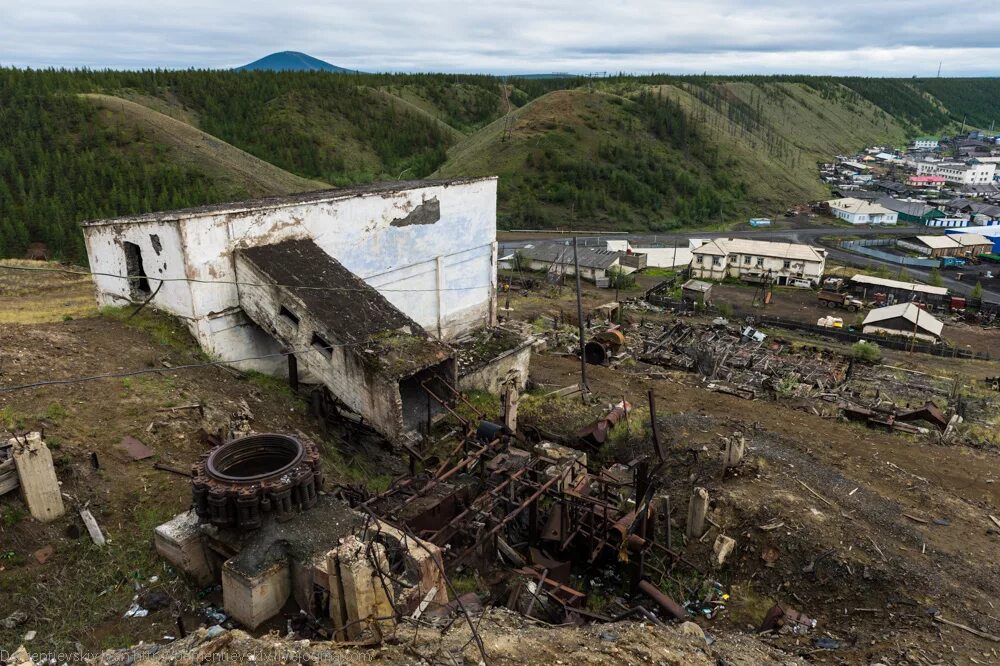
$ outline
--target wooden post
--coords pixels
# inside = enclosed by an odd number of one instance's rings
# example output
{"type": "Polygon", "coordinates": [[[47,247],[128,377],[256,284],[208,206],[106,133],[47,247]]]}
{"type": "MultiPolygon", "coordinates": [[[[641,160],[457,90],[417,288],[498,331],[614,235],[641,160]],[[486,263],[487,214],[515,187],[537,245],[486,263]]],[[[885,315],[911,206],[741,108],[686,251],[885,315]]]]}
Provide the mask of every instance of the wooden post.
{"type": "Polygon", "coordinates": [[[297,392],[299,387],[298,376],[297,358],[294,353],[290,353],[287,355],[288,367],[288,382],[289,386],[293,392],[297,392]]]}
{"type": "Polygon", "coordinates": [[[653,389],[648,389],[648,396],[651,424],[652,437],[655,450],[658,457],[661,462],[666,462],[665,454],[660,440],[658,431],[654,391],[653,389]]]}
{"type": "Polygon", "coordinates": [[[706,489],[697,486],[690,498],[686,529],[686,534],[689,540],[694,540],[700,538],[704,532],[704,525],[709,503],[709,495],[706,489]]]}
{"type": "Polygon", "coordinates": [[[585,397],[589,390],[587,379],[587,374],[586,361],[584,349],[585,345],[585,332],[581,298],[581,282],[577,250],[578,240],[576,236],[573,237],[573,252],[576,287],[576,301],[579,330],[579,348],[581,367],[581,394],[585,397]]]}
{"type": "Polygon", "coordinates": [[[726,439],[726,447],[724,465],[724,470],[730,467],[738,466],[744,457],[745,449],[745,438],[740,432],[735,432],[732,437],[726,439]]]}

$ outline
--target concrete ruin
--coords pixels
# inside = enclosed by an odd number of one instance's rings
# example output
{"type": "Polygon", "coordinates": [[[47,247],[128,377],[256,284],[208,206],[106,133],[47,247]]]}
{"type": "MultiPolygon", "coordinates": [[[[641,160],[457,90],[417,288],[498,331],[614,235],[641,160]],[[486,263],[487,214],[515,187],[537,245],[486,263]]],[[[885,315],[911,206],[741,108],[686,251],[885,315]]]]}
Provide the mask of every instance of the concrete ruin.
{"type": "Polygon", "coordinates": [[[491,344],[479,349],[463,374],[456,358],[487,330],[496,330],[496,178],[476,178],[379,184],[89,222],[84,224],[84,235],[101,305],[144,303],[182,319],[208,355],[238,367],[280,375],[293,371],[307,383],[323,384],[338,403],[394,443],[405,442],[443,409],[427,392],[448,396],[448,387],[491,389],[513,370],[525,381],[530,348],[523,338],[510,340],[506,349],[491,344]]]}
{"type": "Polygon", "coordinates": [[[155,529],[154,541],[158,554],[201,585],[221,583],[224,610],[242,625],[254,630],[281,613],[290,601],[309,617],[326,619],[331,637],[354,640],[369,630],[380,636],[389,629],[398,613],[412,611],[424,600],[445,604],[448,600],[440,549],[329,496],[319,494],[323,479],[315,466],[316,447],[286,435],[260,434],[234,440],[213,449],[193,468],[192,491],[194,507],[155,529]]]}

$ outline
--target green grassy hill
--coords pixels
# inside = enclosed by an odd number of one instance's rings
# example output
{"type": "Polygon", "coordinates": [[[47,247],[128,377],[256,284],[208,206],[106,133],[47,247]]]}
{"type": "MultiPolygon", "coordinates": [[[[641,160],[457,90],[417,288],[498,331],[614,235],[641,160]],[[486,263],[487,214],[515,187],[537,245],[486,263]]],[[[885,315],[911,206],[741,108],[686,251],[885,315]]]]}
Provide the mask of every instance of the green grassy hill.
{"type": "Polygon", "coordinates": [[[175,164],[200,171],[221,186],[243,196],[258,197],[322,189],[331,186],[320,181],[306,179],[283,170],[198,129],[193,125],[132,101],[109,95],[90,93],[82,96],[101,110],[99,121],[109,126],[132,129],[146,140],[166,148],[168,159],[175,164]]]}
{"type": "Polygon", "coordinates": [[[19,256],[30,241],[45,241],[58,257],[81,262],[85,257],[78,221],[333,185],[429,176],[500,175],[500,224],[511,227],[653,229],[718,226],[827,195],[816,176],[815,162],[877,142],[899,145],[918,134],[955,131],[964,120],[970,127],[989,128],[1000,99],[1000,79],[887,79],[808,77],[622,76],[594,81],[576,78],[501,78],[476,75],[382,75],[305,72],[141,71],[26,71],[0,68],[0,245],[0,256],[19,256]]]}

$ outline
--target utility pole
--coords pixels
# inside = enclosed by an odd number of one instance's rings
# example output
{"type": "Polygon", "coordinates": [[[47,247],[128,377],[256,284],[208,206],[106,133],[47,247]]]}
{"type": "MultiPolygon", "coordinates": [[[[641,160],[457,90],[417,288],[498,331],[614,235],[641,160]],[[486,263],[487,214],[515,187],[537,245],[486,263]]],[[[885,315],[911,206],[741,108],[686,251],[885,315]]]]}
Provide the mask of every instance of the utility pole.
{"type": "Polygon", "coordinates": [[[578,243],[577,236],[573,236],[573,253],[576,284],[576,301],[579,329],[579,347],[581,366],[581,392],[585,395],[590,392],[587,380],[586,358],[584,353],[585,341],[585,330],[582,310],[581,293],[581,280],[578,259],[578,243]]]}
{"type": "Polygon", "coordinates": [[[940,78],[941,74],[941,67],[943,63],[943,61],[939,61],[939,67],[937,73],[937,78],[940,78]]]}

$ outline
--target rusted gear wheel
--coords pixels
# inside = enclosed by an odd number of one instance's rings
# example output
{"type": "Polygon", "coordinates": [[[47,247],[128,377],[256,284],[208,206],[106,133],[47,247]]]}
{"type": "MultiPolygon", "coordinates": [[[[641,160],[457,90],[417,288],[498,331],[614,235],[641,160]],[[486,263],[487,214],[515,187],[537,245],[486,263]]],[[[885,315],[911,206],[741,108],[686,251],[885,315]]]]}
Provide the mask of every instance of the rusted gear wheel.
{"type": "Polygon", "coordinates": [[[248,529],[259,528],[268,513],[279,519],[310,508],[315,504],[323,484],[319,461],[319,451],[313,443],[282,434],[267,433],[247,436],[222,444],[204,455],[193,467],[192,489],[195,511],[202,520],[221,527],[248,529]]]}

